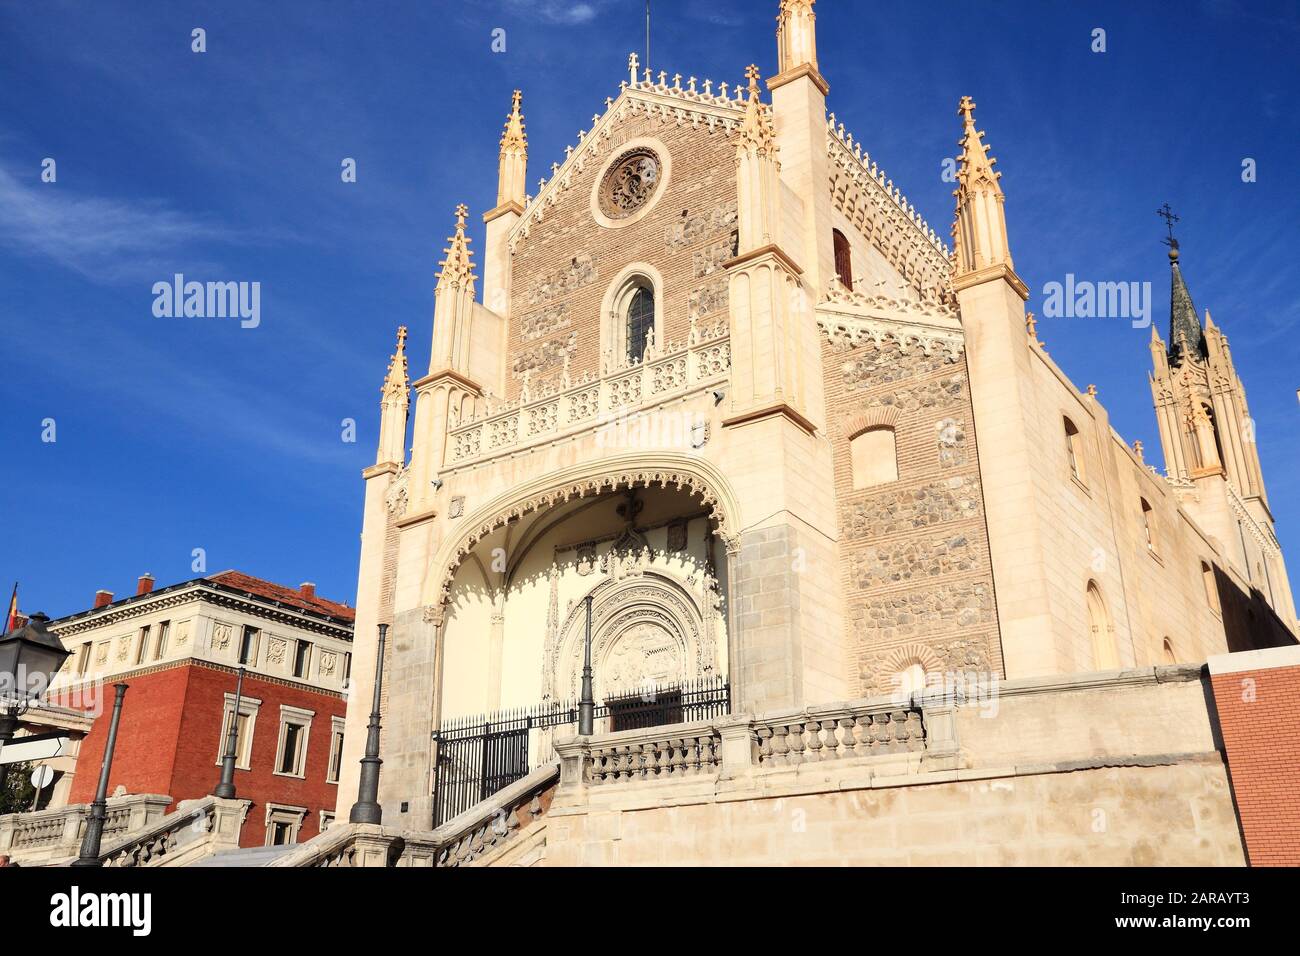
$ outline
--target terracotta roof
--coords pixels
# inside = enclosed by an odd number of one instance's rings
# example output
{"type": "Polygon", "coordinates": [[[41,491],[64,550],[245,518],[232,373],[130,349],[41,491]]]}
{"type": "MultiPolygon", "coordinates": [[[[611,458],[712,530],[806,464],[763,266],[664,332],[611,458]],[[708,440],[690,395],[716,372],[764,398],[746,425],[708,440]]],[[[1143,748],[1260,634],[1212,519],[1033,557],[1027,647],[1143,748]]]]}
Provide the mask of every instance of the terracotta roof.
{"type": "Polygon", "coordinates": [[[298,589],[283,586],[234,570],[230,570],[209,576],[205,579],[233,589],[246,592],[291,607],[312,611],[351,622],[355,619],[355,608],[317,596],[305,597],[298,589]]]}

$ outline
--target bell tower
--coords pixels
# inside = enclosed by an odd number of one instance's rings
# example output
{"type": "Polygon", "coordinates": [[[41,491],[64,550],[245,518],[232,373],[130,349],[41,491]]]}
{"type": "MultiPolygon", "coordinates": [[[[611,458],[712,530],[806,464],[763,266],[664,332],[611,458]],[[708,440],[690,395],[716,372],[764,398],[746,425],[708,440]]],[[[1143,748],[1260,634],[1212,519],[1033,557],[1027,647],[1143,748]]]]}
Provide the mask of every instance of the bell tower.
{"type": "Polygon", "coordinates": [[[1168,343],[1153,328],[1150,342],[1153,370],[1149,377],[1168,479],[1179,493],[1184,508],[1207,531],[1216,536],[1254,588],[1258,589],[1285,621],[1294,622],[1295,611],[1262,475],[1254,421],[1250,415],[1244,384],[1236,371],[1227,336],[1206,311],[1202,325],[1181,269],[1179,242],[1173,236],[1173,223],[1178,220],[1166,203],[1159,212],[1170,228],[1167,243],[1171,272],[1171,301],[1168,343]]]}

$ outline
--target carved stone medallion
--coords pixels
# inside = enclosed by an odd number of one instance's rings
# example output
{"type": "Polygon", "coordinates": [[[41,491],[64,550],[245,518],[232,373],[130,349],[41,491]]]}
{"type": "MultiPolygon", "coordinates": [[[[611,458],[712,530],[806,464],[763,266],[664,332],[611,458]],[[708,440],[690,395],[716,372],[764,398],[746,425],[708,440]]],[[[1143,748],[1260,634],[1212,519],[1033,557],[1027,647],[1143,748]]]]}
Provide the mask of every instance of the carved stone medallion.
{"type": "Polygon", "coordinates": [[[654,151],[646,147],[637,147],[618,157],[608,170],[601,184],[599,198],[601,211],[611,219],[622,219],[632,215],[653,196],[660,179],[660,161],[654,151]]]}

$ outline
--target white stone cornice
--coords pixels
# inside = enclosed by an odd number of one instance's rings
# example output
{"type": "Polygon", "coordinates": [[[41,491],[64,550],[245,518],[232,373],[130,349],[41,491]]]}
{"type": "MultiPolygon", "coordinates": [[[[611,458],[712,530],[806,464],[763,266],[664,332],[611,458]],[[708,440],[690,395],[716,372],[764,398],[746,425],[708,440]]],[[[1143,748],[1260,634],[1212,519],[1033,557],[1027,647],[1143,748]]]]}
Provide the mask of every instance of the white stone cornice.
{"type": "Polygon", "coordinates": [[[819,330],[835,345],[860,345],[869,340],[878,346],[887,341],[895,342],[904,354],[917,348],[926,355],[942,354],[954,362],[964,351],[964,334],[955,312],[945,306],[931,303],[913,303],[880,297],[871,298],[842,290],[840,297],[826,300],[817,307],[816,313],[819,330]]]}

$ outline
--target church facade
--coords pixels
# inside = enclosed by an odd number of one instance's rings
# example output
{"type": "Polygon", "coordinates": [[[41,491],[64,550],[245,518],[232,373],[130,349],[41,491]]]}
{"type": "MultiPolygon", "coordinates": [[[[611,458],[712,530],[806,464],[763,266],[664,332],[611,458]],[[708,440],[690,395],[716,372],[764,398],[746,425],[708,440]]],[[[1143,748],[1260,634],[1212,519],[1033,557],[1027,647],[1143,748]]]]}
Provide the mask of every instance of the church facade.
{"type": "MultiPolygon", "coordinates": [[[[736,86],[643,71],[638,61],[533,195],[527,194],[528,142],[517,92],[499,146],[499,186],[481,257],[471,252],[462,205],[437,278],[431,358],[412,374],[402,329],[382,387],[379,453],[367,472],[352,676],[365,689],[377,675],[377,625],[390,625],[383,669],[381,800],[387,823],[428,828],[438,780],[437,730],[466,718],[564,705],[579,698],[588,648],[596,701],[682,686],[726,684],[732,713],[789,711],[919,690],[936,680],[1018,681],[1192,664],[1219,654],[1296,644],[1296,612],[1264,485],[1246,398],[1222,329],[1197,315],[1173,245],[1169,340],[1153,333],[1151,385],[1166,468],[1162,475],[1115,432],[1096,390],[1073,385],[1039,342],[1013,258],[1001,180],[968,97],[958,107],[961,148],[951,246],[930,228],[827,105],[829,86],[818,61],[813,0],[780,0],[777,73],[762,83],[754,66],[736,86]]],[[[352,802],[370,703],[365,692],[349,699],[339,812],[352,802]]]]}

